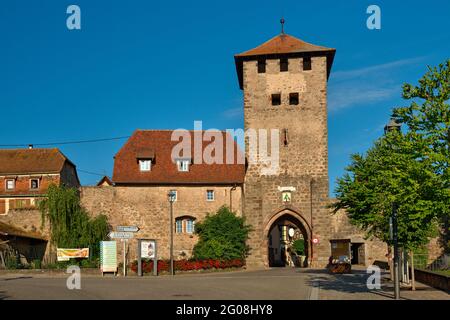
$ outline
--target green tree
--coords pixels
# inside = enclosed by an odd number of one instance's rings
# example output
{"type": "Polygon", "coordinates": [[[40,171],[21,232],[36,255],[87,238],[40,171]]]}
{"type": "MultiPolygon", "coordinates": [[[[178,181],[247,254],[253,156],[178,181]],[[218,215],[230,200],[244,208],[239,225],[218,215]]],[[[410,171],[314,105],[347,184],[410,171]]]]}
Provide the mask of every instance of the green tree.
{"type": "Polygon", "coordinates": [[[429,68],[428,72],[420,79],[418,87],[406,83],[403,87],[403,98],[412,100],[410,107],[394,108],[394,116],[404,124],[405,131],[391,131],[375,142],[365,155],[352,155],[351,162],[342,178],[338,179],[336,191],[337,201],[333,206],[335,210],[346,209],[351,222],[367,230],[368,235],[374,235],[383,240],[388,242],[389,230],[389,219],[393,202],[397,203],[398,207],[399,240],[406,248],[413,249],[428,243],[429,237],[434,236],[439,218],[448,217],[450,206],[449,179],[450,109],[448,103],[449,96],[450,60],[436,68],[429,68]]]}
{"type": "MultiPolygon", "coordinates": [[[[422,156],[427,157],[432,161],[436,174],[440,177],[442,186],[441,198],[440,201],[449,203],[450,193],[450,108],[449,104],[450,92],[450,59],[436,67],[428,67],[428,70],[422,78],[418,81],[418,85],[405,84],[403,87],[403,98],[411,101],[410,106],[394,108],[394,115],[408,127],[408,135],[410,139],[420,145],[425,146],[422,156]]],[[[448,252],[450,244],[449,240],[449,219],[450,211],[448,207],[438,209],[442,225],[441,229],[443,232],[443,242],[448,252]]]]}
{"type": "Polygon", "coordinates": [[[100,215],[94,218],[90,218],[88,213],[80,204],[80,200],[78,190],[74,188],[69,188],[62,186],[50,185],[48,189],[47,198],[40,203],[40,209],[42,216],[42,225],[48,220],[50,224],[51,242],[58,247],[69,248],[78,248],[89,247],[92,252],[92,257],[96,258],[99,254],[99,241],[105,240],[109,231],[109,227],[106,216],[100,215]]]}
{"type": "Polygon", "coordinates": [[[415,248],[429,242],[429,238],[435,234],[436,226],[436,208],[444,205],[435,199],[441,191],[439,177],[434,173],[431,161],[426,158],[418,159],[420,153],[415,144],[407,140],[401,132],[393,131],[376,141],[374,146],[364,155],[352,155],[352,161],[343,177],[339,179],[336,190],[337,200],[333,205],[335,210],[345,209],[351,222],[366,230],[369,236],[375,236],[384,241],[389,242],[389,221],[394,201],[398,206],[398,232],[399,242],[407,248],[415,248]]]}
{"type": "Polygon", "coordinates": [[[226,260],[239,258],[244,259],[249,249],[246,244],[246,241],[250,230],[250,226],[246,225],[244,218],[239,217],[226,206],[222,206],[215,214],[208,214],[203,221],[196,224],[195,231],[199,236],[199,240],[195,246],[193,252],[194,259],[215,259],[226,260]]]}

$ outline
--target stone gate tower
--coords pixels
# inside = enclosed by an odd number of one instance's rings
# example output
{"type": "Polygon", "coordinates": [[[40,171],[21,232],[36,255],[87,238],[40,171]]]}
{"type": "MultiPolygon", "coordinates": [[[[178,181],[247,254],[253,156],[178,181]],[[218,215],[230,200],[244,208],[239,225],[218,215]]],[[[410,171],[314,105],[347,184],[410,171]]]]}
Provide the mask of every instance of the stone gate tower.
{"type": "MultiPolygon", "coordinates": [[[[294,239],[303,238],[305,245],[306,264],[319,267],[326,265],[330,254],[330,209],[327,208],[329,194],[327,132],[327,82],[336,50],[310,44],[289,35],[282,33],[257,47],[235,56],[235,60],[240,87],[244,92],[244,114],[245,130],[252,129],[279,129],[279,170],[273,174],[262,174],[260,163],[247,162],[244,190],[243,211],[248,223],[253,227],[248,244],[251,249],[247,262],[248,266],[272,266],[290,263],[287,249],[294,239]]],[[[248,161],[250,155],[249,142],[247,138],[245,153],[248,161]]],[[[268,131],[269,149],[270,152],[270,131],[268,131]]]]}

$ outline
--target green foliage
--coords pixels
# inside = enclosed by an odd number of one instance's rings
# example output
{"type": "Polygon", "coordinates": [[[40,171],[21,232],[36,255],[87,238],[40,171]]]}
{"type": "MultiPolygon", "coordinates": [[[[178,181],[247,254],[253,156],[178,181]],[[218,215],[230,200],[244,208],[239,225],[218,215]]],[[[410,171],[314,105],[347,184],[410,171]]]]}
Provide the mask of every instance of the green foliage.
{"type": "Polygon", "coordinates": [[[98,257],[99,253],[99,241],[105,240],[109,231],[109,228],[106,216],[100,215],[94,218],[90,218],[87,212],[81,206],[78,191],[73,188],[59,187],[51,184],[48,189],[47,199],[42,201],[39,206],[42,216],[42,224],[44,225],[46,220],[50,221],[51,238],[53,243],[57,246],[63,248],[78,248],[89,247],[91,252],[91,257],[98,257]]]}
{"type": "Polygon", "coordinates": [[[295,252],[299,255],[305,255],[305,244],[304,239],[298,239],[294,241],[292,247],[295,252]]]}
{"type": "Polygon", "coordinates": [[[32,268],[35,269],[41,269],[41,260],[37,259],[36,259],[32,261],[32,268]]]}
{"type": "Polygon", "coordinates": [[[5,261],[6,269],[11,270],[20,269],[21,267],[21,266],[17,257],[12,255],[9,255],[5,257],[5,261]]]}
{"type": "MultiPolygon", "coordinates": [[[[436,67],[429,67],[425,75],[418,81],[418,85],[405,84],[403,87],[403,97],[411,102],[409,106],[396,108],[394,110],[394,115],[408,127],[408,133],[411,137],[420,144],[425,146],[423,153],[423,157],[428,157],[433,163],[436,174],[440,177],[442,186],[441,201],[445,201],[450,202],[450,109],[449,101],[450,97],[450,59],[436,67]]],[[[441,242],[445,248],[446,252],[450,252],[450,237],[449,233],[450,211],[447,206],[447,210],[439,210],[442,233],[441,242]]]]}
{"type": "Polygon", "coordinates": [[[249,249],[246,245],[246,241],[250,230],[250,226],[246,225],[244,218],[239,217],[227,207],[223,206],[218,210],[216,214],[210,214],[201,222],[196,224],[196,232],[199,236],[199,240],[195,246],[193,252],[193,257],[198,260],[209,259],[229,260],[234,259],[244,259],[249,249]]]}
{"type": "Polygon", "coordinates": [[[449,216],[450,208],[449,162],[450,132],[450,109],[447,103],[450,93],[449,89],[450,61],[432,69],[420,80],[418,87],[407,84],[403,85],[403,95],[405,99],[421,98],[425,100],[421,105],[415,101],[408,107],[394,109],[394,115],[406,125],[406,132],[391,131],[381,138],[363,155],[356,154],[351,156],[351,164],[347,167],[344,176],[338,180],[336,191],[337,201],[333,206],[335,210],[346,209],[351,222],[367,230],[368,235],[374,235],[387,242],[389,233],[389,220],[393,202],[398,204],[399,241],[407,248],[415,248],[427,243],[430,237],[435,235],[439,219],[449,216]]]}

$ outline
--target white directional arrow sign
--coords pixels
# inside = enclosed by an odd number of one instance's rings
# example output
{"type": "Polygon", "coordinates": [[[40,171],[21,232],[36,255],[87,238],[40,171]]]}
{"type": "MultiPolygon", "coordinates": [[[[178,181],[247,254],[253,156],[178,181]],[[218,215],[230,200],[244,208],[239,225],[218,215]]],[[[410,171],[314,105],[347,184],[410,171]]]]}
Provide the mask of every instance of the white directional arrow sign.
{"type": "Polygon", "coordinates": [[[135,226],[117,226],[116,229],[116,231],[123,232],[135,232],[139,231],[139,227],[135,226]]]}
{"type": "Polygon", "coordinates": [[[110,232],[109,235],[110,238],[113,239],[130,239],[134,237],[134,233],[132,232],[110,232]]]}

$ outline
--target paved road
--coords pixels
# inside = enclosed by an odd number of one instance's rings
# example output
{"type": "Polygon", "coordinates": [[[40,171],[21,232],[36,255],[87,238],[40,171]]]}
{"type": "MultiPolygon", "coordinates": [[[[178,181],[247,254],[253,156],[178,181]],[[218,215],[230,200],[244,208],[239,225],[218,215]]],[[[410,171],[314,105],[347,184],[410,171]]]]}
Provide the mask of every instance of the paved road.
{"type": "MultiPolygon", "coordinates": [[[[81,290],[68,290],[66,284],[67,276],[61,275],[52,276],[21,273],[0,275],[0,299],[146,299],[157,300],[176,299],[189,300],[196,299],[209,300],[213,299],[226,300],[328,300],[367,300],[392,299],[392,283],[383,280],[383,290],[369,290],[366,285],[368,275],[363,268],[353,270],[352,274],[342,275],[332,275],[323,270],[281,268],[276,268],[270,270],[178,275],[174,277],[166,276],[153,277],[149,276],[141,278],[135,277],[124,277],[82,275],[81,284],[81,290]]],[[[418,284],[418,291],[412,292],[405,287],[402,291],[402,299],[450,299],[449,295],[442,291],[418,284]]]]}
{"type": "Polygon", "coordinates": [[[237,299],[241,300],[256,299],[270,300],[285,299],[309,299],[311,292],[309,283],[310,275],[306,273],[302,273],[292,269],[276,269],[272,270],[217,273],[194,275],[178,275],[173,278],[169,276],[151,277],[103,277],[81,277],[81,290],[69,290],[66,286],[66,278],[62,277],[52,278],[28,275],[9,275],[5,277],[0,277],[0,298],[7,299],[184,299],[237,299]]]}

